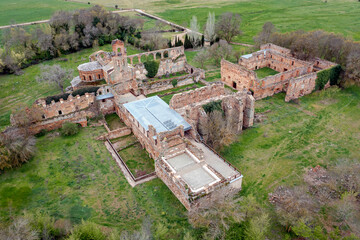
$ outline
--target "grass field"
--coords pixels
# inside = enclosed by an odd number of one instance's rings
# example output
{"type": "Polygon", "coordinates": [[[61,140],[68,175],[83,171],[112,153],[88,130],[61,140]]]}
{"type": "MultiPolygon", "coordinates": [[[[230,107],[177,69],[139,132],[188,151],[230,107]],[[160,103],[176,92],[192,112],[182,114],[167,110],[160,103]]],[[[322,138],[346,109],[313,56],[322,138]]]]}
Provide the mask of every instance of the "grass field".
{"type": "MultiPolygon", "coordinates": [[[[182,239],[185,230],[192,230],[188,223],[185,209],[161,180],[156,179],[133,188],[129,185],[101,141],[95,141],[94,138],[105,131],[103,127],[93,128],[82,128],[78,135],[71,137],[54,136],[53,132],[38,139],[37,145],[38,149],[36,157],[20,168],[8,171],[0,176],[0,217],[5,220],[26,210],[30,212],[38,210],[45,211],[57,218],[63,218],[77,224],[81,218],[90,220],[109,228],[132,229],[140,227],[142,217],[149,216],[153,221],[154,225],[163,224],[167,232],[168,239],[182,239]]],[[[284,94],[279,94],[256,102],[256,112],[264,115],[264,122],[256,123],[253,128],[245,130],[236,142],[222,150],[221,154],[244,174],[242,195],[253,194],[262,204],[267,205],[268,193],[280,185],[298,185],[302,180],[302,174],[306,168],[319,164],[325,166],[345,158],[360,159],[360,121],[360,88],[353,87],[345,90],[331,89],[302,97],[299,104],[284,102],[284,94]]]]}
{"type": "Polygon", "coordinates": [[[256,73],[258,78],[261,79],[262,79],[268,76],[275,75],[280,72],[278,72],[270,68],[266,67],[262,68],[255,70],[255,74],[256,73]]]}
{"type": "MultiPolygon", "coordinates": [[[[38,98],[61,93],[61,91],[54,86],[43,83],[37,83],[36,78],[40,73],[40,65],[49,65],[58,64],[65,68],[72,69],[74,70],[74,76],[78,75],[77,66],[88,61],[88,56],[94,52],[101,49],[107,51],[111,51],[111,45],[105,45],[105,46],[82,50],[76,53],[65,55],[60,58],[58,58],[35,65],[29,67],[23,70],[24,74],[20,76],[15,76],[14,74],[8,75],[0,75],[0,87],[2,90],[0,93],[0,129],[1,129],[10,124],[9,119],[12,110],[17,109],[22,106],[29,106],[38,98]],[[67,59],[67,61],[63,60],[67,59]]],[[[136,49],[130,45],[126,45],[128,55],[139,53],[142,51],[136,49]]],[[[66,82],[65,86],[70,86],[70,79],[66,82]]]]}
{"type": "Polygon", "coordinates": [[[135,144],[120,151],[119,150],[119,154],[135,177],[139,177],[143,175],[148,174],[155,171],[154,160],[149,157],[149,155],[145,149],[143,149],[140,143],[135,144]]]}
{"type": "Polygon", "coordinates": [[[158,15],[168,20],[173,21],[179,24],[188,24],[193,15],[197,17],[201,27],[205,24],[207,17],[209,11],[214,12],[217,17],[224,12],[230,12],[239,13],[243,19],[241,27],[243,35],[235,38],[234,41],[252,43],[254,37],[261,29],[265,22],[270,21],[282,32],[287,32],[297,30],[303,30],[307,31],[321,29],[331,32],[342,33],[347,36],[352,37],[356,40],[360,40],[360,21],[359,14],[360,2],[353,0],[330,0],[325,3],[319,0],[302,0],[298,1],[278,0],[253,0],[249,1],[240,1],[236,3],[218,1],[215,3],[211,3],[207,6],[192,7],[186,8],[180,11],[176,8],[169,6],[166,11],[159,10],[158,15]]]}
{"type": "Polygon", "coordinates": [[[66,10],[72,10],[80,8],[85,8],[91,6],[86,4],[80,3],[71,2],[62,0],[17,0],[7,1],[3,0],[5,1],[0,1],[0,26],[4,25],[8,25],[14,23],[20,23],[33,21],[49,19],[55,11],[66,10]]]}

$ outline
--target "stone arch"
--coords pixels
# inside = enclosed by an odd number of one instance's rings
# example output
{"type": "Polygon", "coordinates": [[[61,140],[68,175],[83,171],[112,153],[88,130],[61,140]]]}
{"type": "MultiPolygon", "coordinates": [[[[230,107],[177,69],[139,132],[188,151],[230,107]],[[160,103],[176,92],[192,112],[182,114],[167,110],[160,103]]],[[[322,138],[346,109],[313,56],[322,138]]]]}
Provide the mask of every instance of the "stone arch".
{"type": "Polygon", "coordinates": [[[163,53],[164,58],[166,58],[171,57],[169,55],[169,51],[167,50],[166,49],[163,53]]]}
{"type": "Polygon", "coordinates": [[[161,59],[162,59],[162,55],[161,52],[156,52],[158,53],[154,53],[155,58],[156,60],[161,59]]]}
{"type": "Polygon", "coordinates": [[[147,61],[147,56],[149,55],[145,54],[142,54],[140,58],[140,61],[143,63],[147,61]]]}

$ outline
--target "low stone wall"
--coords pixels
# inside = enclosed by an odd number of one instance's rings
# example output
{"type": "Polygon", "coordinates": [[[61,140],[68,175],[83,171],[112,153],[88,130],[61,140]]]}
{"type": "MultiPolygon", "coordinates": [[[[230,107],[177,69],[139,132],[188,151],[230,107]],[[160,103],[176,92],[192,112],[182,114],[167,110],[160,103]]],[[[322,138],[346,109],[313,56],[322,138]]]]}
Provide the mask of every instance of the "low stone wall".
{"type": "Polygon", "coordinates": [[[296,99],[300,97],[311,93],[315,88],[317,76],[317,73],[311,73],[300,77],[291,79],[289,83],[289,85],[286,92],[285,101],[287,102],[291,100],[296,99]]]}
{"type": "Polygon", "coordinates": [[[184,107],[191,104],[199,102],[215,97],[223,95],[225,95],[225,91],[224,87],[222,83],[217,82],[217,83],[212,84],[212,85],[199,88],[192,91],[176,94],[171,99],[169,104],[170,108],[175,109],[184,107]]]}
{"type": "Polygon", "coordinates": [[[79,111],[81,112],[76,112],[66,115],[64,115],[43,121],[37,123],[32,125],[29,127],[29,131],[33,134],[37,134],[38,133],[43,129],[49,131],[61,128],[63,123],[68,122],[79,123],[82,127],[86,127],[87,125],[87,117],[91,117],[89,118],[95,117],[94,113],[90,111],[79,111]]]}
{"type": "Polygon", "coordinates": [[[104,126],[108,132],[108,133],[105,134],[98,137],[97,140],[102,140],[111,139],[109,140],[125,136],[130,135],[132,131],[131,130],[129,127],[125,127],[111,131],[110,130],[105,124],[104,126]]]}
{"type": "Polygon", "coordinates": [[[190,75],[176,77],[168,79],[153,81],[144,82],[140,83],[140,87],[143,91],[143,94],[146,95],[153,93],[162,91],[174,88],[172,84],[172,80],[176,79],[178,83],[177,83],[176,87],[187,85],[197,82],[194,79],[194,78],[193,74],[188,74],[190,75]]]}
{"type": "Polygon", "coordinates": [[[105,141],[105,145],[108,150],[119,167],[120,168],[129,184],[133,187],[140,184],[151,180],[156,178],[157,176],[155,172],[136,178],[134,177],[124,161],[121,158],[112,145],[110,141],[106,140],[108,141],[105,141]]]}

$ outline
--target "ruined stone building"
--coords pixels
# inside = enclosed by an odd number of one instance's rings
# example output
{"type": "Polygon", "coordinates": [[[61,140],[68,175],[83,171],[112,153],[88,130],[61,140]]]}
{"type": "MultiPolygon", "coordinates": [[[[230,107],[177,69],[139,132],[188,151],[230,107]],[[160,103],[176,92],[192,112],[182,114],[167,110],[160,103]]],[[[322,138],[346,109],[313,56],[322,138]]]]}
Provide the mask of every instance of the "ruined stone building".
{"type": "Polygon", "coordinates": [[[204,77],[204,71],[187,64],[183,47],[177,47],[127,56],[123,42],[116,40],[112,44],[113,49],[111,53],[100,51],[90,55],[90,62],[82,64],[78,67],[79,75],[71,83],[73,90],[60,96],[53,96],[37,100],[29,111],[35,111],[41,115],[40,119],[34,120],[29,129],[35,134],[43,129],[52,130],[61,127],[64,122],[74,122],[86,127],[88,118],[95,117],[100,114],[116,113],[128,128],[120,131],[128,134],[132,132],[154,161],[156,175],[163,181],[188,210],[211,203],[211,198],[215,196],[220,189],[225,189],[229,192],[240,191],[243,177],[239,171],[205,144],[198,133],[198,126],[200,122],[205,121],[207,116],[201,106],[212,101],[220,101],[229,128],[236,133],[240,133],[243,128],[252,126],[254,115],[254,97],[245,91],[234,92],[226,91],[222,83],[217,83],[184,93],[175,94],[170,102],[170,106],[157,96],[147,98],[145,94],[161,91],[173,87],[168,79],[149,80],[146,76],[146,70],[141,60],[142,55],[155,57],[160,54],[160,63],[157,75],[159,77],[172,73],[185,72],[184,76],[177,77],[178,86],[196,82],[204,77]],[[134,58],[138,58],[138,63],[133,63],[134,58]]]}
{"type": "Polygon", "coordinates": [[[239,59],[238,64],[234,64],[225,60],[221,60],[221,81],[233,88],[239,90],[245,89],[251,91],[256,99],[261,99],[275,94],[281,92],[286,92],[285,102],[308,94],[315,90],[317,76],[317,72],[334,66],[337,64],[320,59],[316,59],[312,61],[303,61],[293,57],[290,50],[270,43],[261,46],[261,50],[250,54],[244,55],[239,59]],[[267,67],[279,72],[278,74],[259,79],[255,70],[267,67]]]}

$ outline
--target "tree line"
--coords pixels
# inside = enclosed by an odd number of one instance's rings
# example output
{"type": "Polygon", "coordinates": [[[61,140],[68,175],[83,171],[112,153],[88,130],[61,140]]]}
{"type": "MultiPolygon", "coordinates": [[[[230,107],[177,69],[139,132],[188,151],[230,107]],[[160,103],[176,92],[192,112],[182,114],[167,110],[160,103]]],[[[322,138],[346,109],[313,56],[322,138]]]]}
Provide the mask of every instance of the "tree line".
{"type": "Polygon", "coordinates": [[[3,35],[2,44],[2,48],[0,48],[0,73],[10,73],[21,74],[21,69],[44,60],[48,60],[62,55],[78,51],[82,49],[109,43],[116,38],[134,43],[136,39],[140,39],[141,35],[140,30],[142,29],[144,21],[142,19],[132,18],[110,12],[100,6],[95,6],[88,9],[82,9],[72,12],[60,11],[55,13],[50,20],[49,24],[44,25],[28,32],[23,27],[13,27],[5,30],[3,35]]]}
{"type": "Polygon", "coordinates": [[[360,44],[340,34],[326,32],[322,30],[313,31],[307,32],[302,30],[285,33],[278,32],[275,27],[270,21],[264,24],[262,31],[254,38],[254,40],[257,46],[270,42],[283,47],[289,48],[296,57],[305,60],[312,59],[317,57],[340,64],[344,70],[343,75],[343,79],[348,83],[360,83],[360,44]]]}

